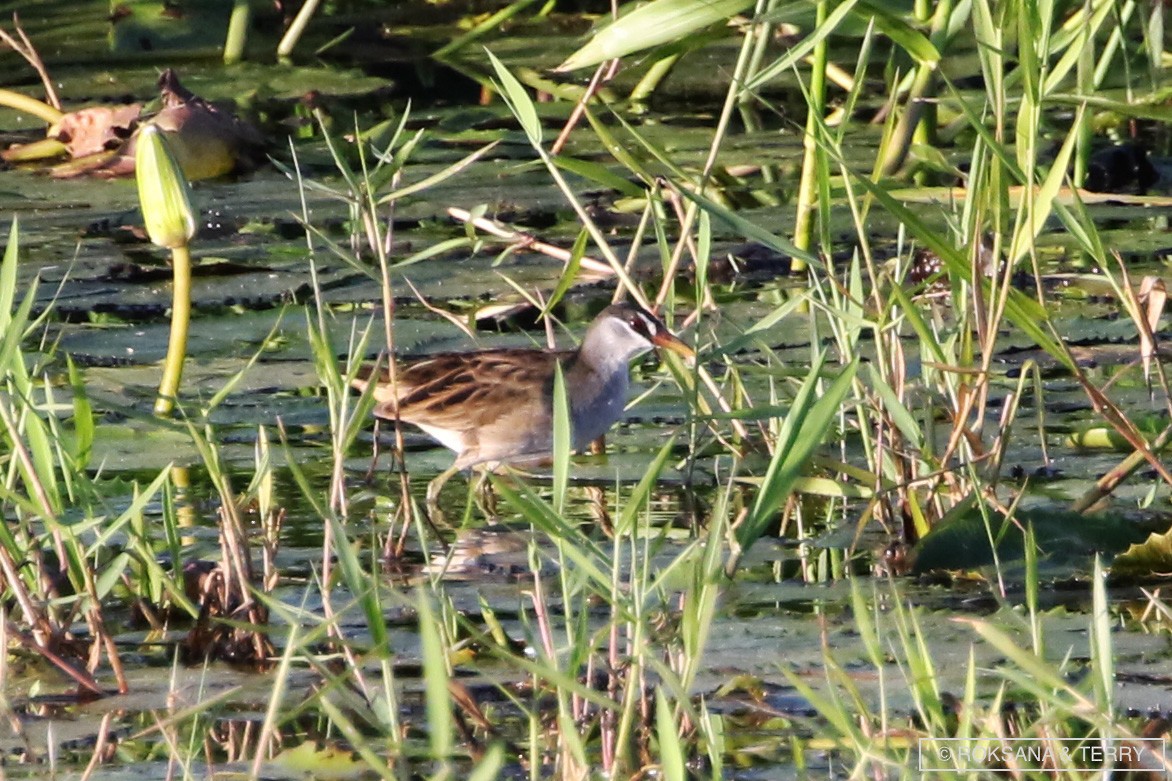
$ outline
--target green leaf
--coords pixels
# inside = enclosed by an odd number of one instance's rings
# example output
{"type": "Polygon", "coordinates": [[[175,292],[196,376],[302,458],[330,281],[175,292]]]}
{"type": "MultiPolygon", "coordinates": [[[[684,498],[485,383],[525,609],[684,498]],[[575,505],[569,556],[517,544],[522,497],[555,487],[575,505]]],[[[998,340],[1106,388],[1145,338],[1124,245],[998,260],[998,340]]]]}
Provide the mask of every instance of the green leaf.
{"type": "Polygon", "coordinates": [[[548,316],[553,309],[571,287],[576,283],[582,260],[589,243],[589,233],[585,230],[581,230],[572,247],[570,257],[562,273],[554,290],[550,295],[543,311],[543,315],[548,316]]]}
{"type": "Polygon", "coordinates": [[[449,675],[447,665],[447,654],[440,635],[436,616],[426,593],[419,588],[416,602],[418,611],[422,662],[424,675],[427,724],[431,758],[443,761],[451,756],[453,744],[452,704],[448,689],[449,675]]]}
{"type": "Polygon", "coordinates": [[[901,284],[891,286],[892,297],[897,305],[896,310],[909,324],[920,340],[921,351],[927,353],[931,359],[940,364],[948,363],[938,337],[932,330],[924,318],[918,305],[914,303],[901,284]]]}
{"type": "Polygon", "coordinates": [[[711,256],[713,238],[710,213],[702,210],[699,214],[697,229],[697,251],[695,265],[697,300],[697,308],[702,311],[704,302],[701,291],[708,291],[708,269],[711,256]]]}
{"type": "Polygon", "coordinates": [[[379,198],[378,204],[383,205],[397,201],[448,180],[468,167],[474,162],[486,154],[498,145],[500,141],[493,141],[488,144],[435,173],[430,175],[419,181],[401,188],[379,198]]]}
{"type": "MultiPolygon", "coordinates": [[[[588,107],[584,112],[596,136],[608,153],[618,162],[633,174],[649,184],[655,177],[635,154],[624,143],[619,141],[606,123],[600,120],[588,107]]],[[[615,116],[622,126],[630,130],[629,126],[616,114],[615,116]]],[[[641,190],[637,197],[644,197],[647,193],[641,190]]],[[[672,164],[668,163],[669,169],[672,164]]]]}
{"type": "Polygon", "coordinates": [[[672,709],[662,688],[656,690],[656,731],[659,747],[661,777],[667,781],[685,781],[689,777],[686,768],[685,755],[672,709]]]}
{"type": "Polygon", "coordinates": [[[876,28],[904,50],[919,63],[937,63],[941,58],[940,52],[927,37],[908,24],[888,7],[872,3],[867,0],[860,0],[853,13],[857,16],[874,21],[876,28]]]}
{"type": "Polygon", "coordinates": [[[388,629],[384,621],[376,583],[362,567],[355,549],[356,545],[347,534],[347,529],[337,517],[330,513],[326,518],[334,538],[334,548],[337,561],[337,567],[347,588],[355,595],[371,635],[371,642],[380,654],[390,654],[390,641],[388,629]]]}
{"type": "Polygon", "coordinates": [[[752,6],[752,0],[653,0],[614,21],[602,29],[584,46],[575,52],[554,70],[562,72],[593,66],[606,61],[673,42],[717,23],[722,22],[752,6]]]}
{"type": "Polygon", "coordinates": [[[1092,607],[1091,636],[1092,662],[1097,702],[1103,704],[1103,712],[1110,713],[1115,711],[1114,697],[1116,682],[1114,676],[1114,659],[1111,636],[1114,620],[1108,605],[1106,581],[1101,558],[1096,554],[1092,576],[1092,607]]]}
{"type": "Polygon", "coordinates": [[[542,126],[535,106],[522,84],[491,51],[486,50],[488,56],[496,74],[501,94],[520,124],[533,147],[540,147],[542,139],[542,126]]]}
{"type": "Polygon", "coordinates": [[[76,470],[84,469],[89,463],[95,431],[93,410],[86,391],[85,383],[71,356],[67,356],[68,375],[73,394],[73,417],[75,437],[71,454],[76,470]]]}
{"type": "Polygon", "coordinates": [[[839,408],[854,378],[858,364],[856,360],[847,366],[819,396],[820,372],[827,356],[824,351],[818,356],[797,395],[782,425],[775,452],[749,515],[737,534],[737,538],[743,549],[747,549],[760,537],[774,520],[775,513],[789,494],[808,461],[834,424],[839,413],[839,408]]]}
{"type": "MultiPolygon", "coordinates": [[[[597,184],[613,190],[628,198],[643,198],[647,195],[644,188],[613,172],[606,166],[596,162],[561,155],[552,158],[555,165],[559,168],[587,179],[597,184]]],[[[607,135],[613,142],[613,137],[607,130],[607,135]]],[[[607,139],[600,137],[605,143],[607,139]]]]}
{"type": "Polygon", "coordinates": [[[20,348],[33,306],[37,299],[37,278],[33,279],[17,311],[12,311],[16,294],[16,278],[19,250],[19,232],[16,219],[14,219],[9,239],[0,268],[0,378],[10,372],[19,377],[27,375],[22,353],[20,348]]]}
{"type": "Polygon", "coordinates": [[[1049,171],[1034,199],[1032,209],[1028,211],[1029,220],[1027,229],[1015,232],[1008,256],[1008,262],[1015,266],[1029,251],[1042,231],[1054,208],[1055,200],[1065,181],[1070,167],[1070,162],[1079,133],[1083,113],[1081,107],[1077,112],[1065,141],[1053,161],[1049,171]]]}
{"type": "Polygon", "coordinates": [[[1069,26],[1065,31],[1055,36],[1054,47],[1055,52],[1065,47],[1062,57],[1047,70],[1042,92],[1048,97],[1062,85],[1083,56],[1088,55],[1093,57],[1098,33],[1104,22],[1119,11],[1113,3],[1105,2],[1089,3],[1077,12],[1078,24],[1069,26]],[[1086,18],[1089,10],[1090,17],[1086,18]]]}
{"type": "Polygon", "coordinates": [[[96,595],[99,600],[105,599],[120,581],[130,561],[130,554],[122,551],[103,567],[95,583],[96,595]]]}
{"type": "Polygon", "coordinates": [[[19,254],[19,219],[14,217],[11,224],[8,239],[3,258],[0,262],[0,333],[8,334],[12,308],[15,302],[18,258],[19,254]]]}
{"type": "Polygon", "coordinates": [[[571,420],[568,396],[562,367],[559,363],[555,368],[553,391],[553,499],[555,512],[564,515],[564,506],[568,482],[570,455],[572,444],[571,420]]]}

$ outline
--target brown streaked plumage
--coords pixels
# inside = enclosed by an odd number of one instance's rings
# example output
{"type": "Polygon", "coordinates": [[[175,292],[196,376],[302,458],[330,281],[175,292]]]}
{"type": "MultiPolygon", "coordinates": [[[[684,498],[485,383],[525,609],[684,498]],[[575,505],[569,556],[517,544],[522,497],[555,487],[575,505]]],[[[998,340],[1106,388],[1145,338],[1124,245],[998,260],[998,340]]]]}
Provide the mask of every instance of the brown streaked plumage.
{"type": "MultiPolygon", "coordinates": [[[[552,448],[553,384],[556,364],[562,365],[570,407],[573,448],[579,450],[605,433],[622,415],[628,391],[628,362],[656,345],[690,357],[694,353],[656,318],[637,305],[622,303],[609,306],[592,322],[578,350],[501,349],[439,354],[398,364],[396,387],[392,388],[386,368],[381,370],[372,392],[376,401],[375,416],[386,419],[396,418],[417,426],[457,454],[453,469],[462,469],[480,464],[521,463],[547,457],[552,448]]],[[[352,383],[361,392],[370,384],[369,368],[352,383]]]]}

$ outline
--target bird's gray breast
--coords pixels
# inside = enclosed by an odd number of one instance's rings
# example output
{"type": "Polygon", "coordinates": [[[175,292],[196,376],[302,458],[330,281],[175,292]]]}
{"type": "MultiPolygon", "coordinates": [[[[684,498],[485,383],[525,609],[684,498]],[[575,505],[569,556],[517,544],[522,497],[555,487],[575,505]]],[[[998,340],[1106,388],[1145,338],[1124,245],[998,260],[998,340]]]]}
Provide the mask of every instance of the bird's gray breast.
{"type": "Polygon", "coordinates": [[[581,450],[594,440],[605,434],[617,420],[621,418],[627,401],[629,381],[625,365],[622,371],[613,372],[604,382],[597,374],[589,379],[599,383],[581,382],[577,388],[570,388],[574,450],[581,450]]]}

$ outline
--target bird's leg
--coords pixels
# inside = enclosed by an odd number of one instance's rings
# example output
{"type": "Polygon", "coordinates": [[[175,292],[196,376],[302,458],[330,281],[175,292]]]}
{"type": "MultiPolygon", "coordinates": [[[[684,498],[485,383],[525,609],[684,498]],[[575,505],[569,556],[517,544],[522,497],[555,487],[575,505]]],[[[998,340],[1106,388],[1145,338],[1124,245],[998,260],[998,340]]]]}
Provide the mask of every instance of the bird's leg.
{"type": "Polygon", "coordinates": [[[370,464],[367,471],[364,476],[364,483],[369,484],[373,479],[380,453],[379,441],[380,425],[380,421],[376,417],[373,431],[372,454],[370,464]]]}
{"type": "Polygon", "coordinates": [[[601,435],[590,443],[588,447],[588,453],[591,455],[601,455],[605,454],[606,446],[605,439],[605,435],[601,435]]]}
{"type": "Polygon", "coordinates": [[[428,483],[426,495],[426,508],[429,515],[433,515],[435,519],[442,519],[442,513],[439,508],[439,503],[440,493],[444,485],[452,476],[461,471],[459,467],[453,465],[439,475],[428,483]]]}

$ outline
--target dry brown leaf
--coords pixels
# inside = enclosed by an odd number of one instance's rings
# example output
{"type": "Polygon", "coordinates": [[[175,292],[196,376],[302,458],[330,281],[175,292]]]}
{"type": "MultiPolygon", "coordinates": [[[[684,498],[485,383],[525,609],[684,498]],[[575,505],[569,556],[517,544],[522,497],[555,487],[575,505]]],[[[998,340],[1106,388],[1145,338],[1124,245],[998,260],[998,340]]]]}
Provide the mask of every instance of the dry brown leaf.
{"type": "Polygon", "coordinates": [[[47,135],[65,144],[71,157],[75,159],[100,152],[123,144],[132,134],[142,109],[140,103],[114,107],[99,106],[86,108],[66,114],[59,122],[50,127],[47,135]]]}

